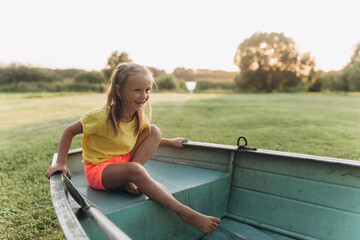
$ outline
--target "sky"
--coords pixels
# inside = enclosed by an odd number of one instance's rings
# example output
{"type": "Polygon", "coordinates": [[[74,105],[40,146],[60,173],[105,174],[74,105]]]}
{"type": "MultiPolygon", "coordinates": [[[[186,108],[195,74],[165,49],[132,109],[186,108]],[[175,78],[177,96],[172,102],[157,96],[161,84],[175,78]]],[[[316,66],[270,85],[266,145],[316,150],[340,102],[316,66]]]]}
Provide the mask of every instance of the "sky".
{"type": "Polygon", "coordinates": [[[280,32],[293,39],[300,53],[310,51],[316,62],[317,68],[325,71],[342,69],[349,61],[355,49],[356,44],[360,42],[360,1],[354,0],[245,0],[146,0],[96,0],[0,0],[0,65],[6,65],[13,63],[23,64],[35,67],[58,68],[77,68],[90,71],[103,69],[112,51],[127,52],[133,61],[140,64],[166,70],[169,74],[178,67],[232,71],[238,71],[238,67],[234,65],[233,58],[239,44],[256,32],[280,32]]]}

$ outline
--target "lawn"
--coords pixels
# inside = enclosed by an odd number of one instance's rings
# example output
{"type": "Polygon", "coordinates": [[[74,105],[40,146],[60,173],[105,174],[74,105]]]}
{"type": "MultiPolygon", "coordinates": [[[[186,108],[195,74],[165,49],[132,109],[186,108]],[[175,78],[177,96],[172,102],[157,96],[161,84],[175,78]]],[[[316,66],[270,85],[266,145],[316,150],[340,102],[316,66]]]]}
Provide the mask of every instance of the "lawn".
{"type": "MultiPolygon", "coordinates": [[[[266,149],[301,153],[349,159],[360,160],[360,95],[310,94],[191,94],[159,93],[152,95],[153,113],[152,123],[160,126],[164,137],[184,136],[190,140],[235,145],[238,136],[243,135],[247,137],[250,146],[266,149]]],[[[1,183],[0,202],[0,239],[60,239],[64,238],[52,207],[48,181],[44,175],[50,163],[53,153],[57,151],[59,139],[64,128],[69,124],[77,120],[90,109],[105,104],[105,94],[71,94],[67,93],[53,94],[42,93],[40,94],[0,94],[0,179],[1,183]]],[[[80,147],[81,135],[74,139],[72,148],[80,147]]]]}

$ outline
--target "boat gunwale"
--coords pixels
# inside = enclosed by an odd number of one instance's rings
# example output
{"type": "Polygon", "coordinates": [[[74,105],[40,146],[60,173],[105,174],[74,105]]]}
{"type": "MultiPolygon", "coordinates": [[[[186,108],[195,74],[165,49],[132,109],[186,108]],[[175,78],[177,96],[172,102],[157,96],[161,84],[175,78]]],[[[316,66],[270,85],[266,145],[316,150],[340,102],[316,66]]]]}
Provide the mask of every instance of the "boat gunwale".
{"type": "MultiPolygon", "coordinates": [[[[252,150],[242,150],[237,147],[238,146],[220,144],[200,142],[194,141],[183,142],[184,146],[208,148],[226,150],[237,152],[245,152],[255,154],[269,155],[281,157],[288,157],[296,159],[301,159],[306,160],[317,161],[335,164],[347,165],[356,167],[360,167],[360,161],[354,160],[337,158],[320,156],[314,155],[297,153],[278,151],[262,149],[252,150]]],[[[77,148],[69,151],[69,155],[74,154],[81,153],[83,148],[77,148]]]]}
{"type": "MultiPolygon", "coordinates": [[[[85,240],[90,239],[81,225],[80,222],[74,213],[70,205],[67,195],[66,189],[63,182],[61,173],[56,173],[58,174],[53,174],[50,178],[50,189],[51,197],[55,212],[59,222],[64,234],[68,240],[85,240]]],[[[54,153],[52,161],[52,166],[56,163],[58,153],[54,153]]],[[[80,151],[77,148],[76,151],[71,151],[74,153],[80,151]]]]}
{"type": "MultiPolygon", "coordinates": [[[[60,174],[56,174],[50,177],[50,184],[51,196],[56,214],[61,227],[67,239],[89,239],[79,221],[75,215],[70,205],[62,179],[60,174]],[[72,221],[70,225],[68,221],[72,221]]],[[[237,146],[201,142],[189,141],[182,144],[186,147],[209,148],[230,151],[231,153],[231,158],[234,158],[234,154],[242,153],[258,155],[265,155],[298,160],[304,160],[334,164],[355,167],[360,167],[360,161],[327,157],[295,153],[259,149],[255,150],[239,150],[237,146]]],[[[81,148],[77,148],[69,151],[68,155],[72,155],[81,153],[84,150],[81,148]]],[[[55,153],[52,161],[52,165],[56,163],[57,153],[55,153]]],[[[230,163],[233,164],[234,160],[230,163]]]]}
{"type": "Polygon", "coordinates": [[[328,157],[313,155],[297,153],[286,152],[261,149],[253,150],[244,150],[240,149],[236,146],[211,143],[199,142],[189,141],[182,144],[185,146],[204,147],[216,149],[229,150],[237,152],[245,152],[253,154],[258,154],[275,156],[280,157],[287,157],[297,159],[316,161],[329,163],[334,164],[338,164],[351,166],[356,167],[360,167],[360,161],[354,160],[345,159],[328,157]]]}

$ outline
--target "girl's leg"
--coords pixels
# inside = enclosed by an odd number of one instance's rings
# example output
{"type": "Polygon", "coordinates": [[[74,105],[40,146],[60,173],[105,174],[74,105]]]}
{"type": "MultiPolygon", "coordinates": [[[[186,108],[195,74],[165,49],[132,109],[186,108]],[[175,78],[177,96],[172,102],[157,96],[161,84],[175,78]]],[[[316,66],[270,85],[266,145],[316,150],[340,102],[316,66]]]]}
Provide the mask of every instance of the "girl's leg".
{"type": "MultiPolygon", "coordinates": [[[[150,127],[142,131],[138,138],[138,139],[133,149],[130,153],[130,162],[135,162],[139,163],[143,165],[147,162],[156,150],[160,143],[162,135],[160,129],[154,125],[151,125],[150,127]]],[[[136,195],[141,193],[136,185],[132,182],[127,182],[120,188],[127,191],[132,194],[136,194],[136,195]]]]}
{"type": "Polygon", "coordinates": [[[150,127],[141,132],[135,145],[133,149],[130,153],[130,161],[133,162],[137,162],[143,165],[147,162],[156,150],[158,147],[160,143],[162,135],[160,129],[154,125],[151,125],[150,127]]]}
{"type": "Polygon", "coordinates": [[[201,214],[186,206],[177,201],[169,191],[163,186],[151,178],[144,167],[140,164],[135,162],[128,162],[130,163],[114,164],[109,165],[104,169],[103,176],[103,184],[106,189],[116,189],[128,182],[132,182],[136,184],[140,190],[142,192],[150,198],[158,202],[169,209],[173,211],[186,223],[205,233],[211,233],[216,229],[221,220],[218,218],[201,214]]]}

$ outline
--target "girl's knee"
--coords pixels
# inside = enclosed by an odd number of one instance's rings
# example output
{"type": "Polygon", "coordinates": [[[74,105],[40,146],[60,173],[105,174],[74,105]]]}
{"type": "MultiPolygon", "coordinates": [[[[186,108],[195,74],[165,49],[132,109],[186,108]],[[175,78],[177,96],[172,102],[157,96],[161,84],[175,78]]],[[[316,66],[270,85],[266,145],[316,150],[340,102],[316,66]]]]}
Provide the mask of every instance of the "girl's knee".
{"type": "Polygon", "coordinates": [[[142,178],[148,175],[148,174],[145,168],[140,164],[136,162],[129,162],[129,173],[131,177],[131,178],[135,178],[139,177],[142,178]]]}
{"type": "Polygon", "coordinates": [[[162,137],[162,134],[160,129],[155,125],[151,125],[150,127],[150,131],[151,129],[150,135],[160,142],[162,137]]]}

